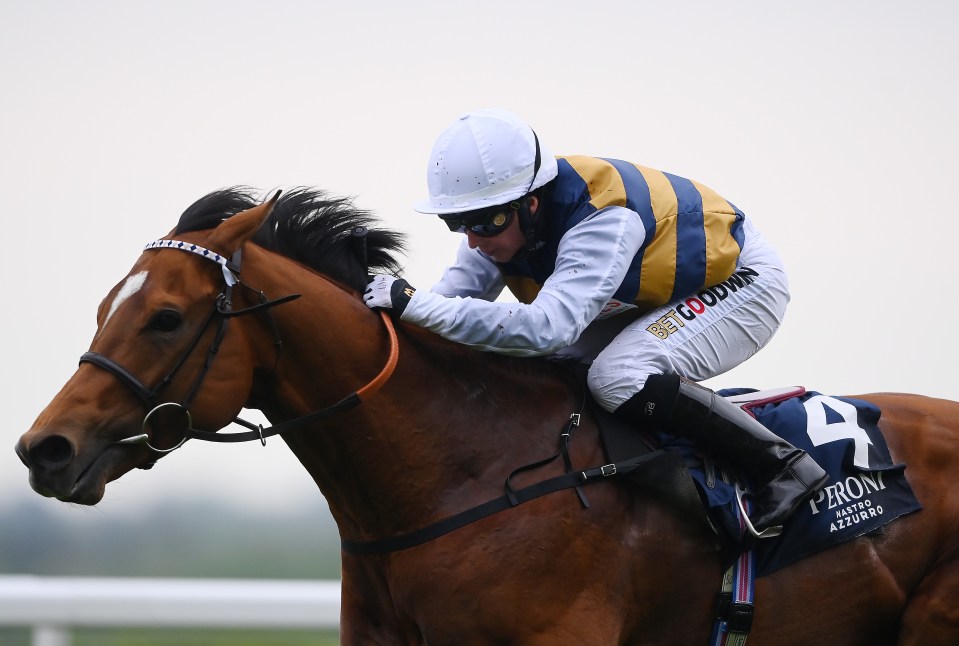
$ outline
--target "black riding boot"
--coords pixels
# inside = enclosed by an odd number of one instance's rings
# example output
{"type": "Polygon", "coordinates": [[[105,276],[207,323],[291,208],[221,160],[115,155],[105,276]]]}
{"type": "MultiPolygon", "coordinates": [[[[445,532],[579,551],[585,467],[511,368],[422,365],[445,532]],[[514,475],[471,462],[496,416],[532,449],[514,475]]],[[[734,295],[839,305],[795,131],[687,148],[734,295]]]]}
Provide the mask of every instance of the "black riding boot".
{"type": "Polygon", "coordinates": [[[655,424],[671,434],[690,438],[699,446],[755,479],[758,485],[755,494],[755,507],[750,519],[757,532],[761,534],[766,530],[768,536],[778,535],[783,522],[828,481],[828,476],[809,454],[777,436],[739,407],[707,388],[673,375],[656,375],[649,378],[644,389],[616,410],[616,414],[624,416],[634,423],[655,424]]]}

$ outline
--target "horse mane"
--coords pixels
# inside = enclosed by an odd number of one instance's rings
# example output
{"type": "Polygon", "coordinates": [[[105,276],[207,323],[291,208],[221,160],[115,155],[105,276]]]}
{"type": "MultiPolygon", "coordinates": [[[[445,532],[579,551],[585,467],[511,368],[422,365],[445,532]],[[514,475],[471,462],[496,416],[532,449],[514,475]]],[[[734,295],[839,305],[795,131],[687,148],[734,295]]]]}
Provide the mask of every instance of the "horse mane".
{"type": "MultiPolygon", "coordinates": [[[[405,251],[405,235],[379,227],[377,219],[369,212],[355,207],[351,198],[333,197],[321,190],[304,187],[298,187],[282,193],[270,216],[252,239],[258,245],[301,263],[360,292],[366,287],[368,273],[399,273],[401,265],[396,255],[405,251]],[[355,227],[366,227],[365,248],[351,234],[355,227]]],[[[224,220],[261,202],[252,188],[237,186],[214,191],[197,200],[182,213],[175,230],[176,234],[215,228],[224,220]]]]}
{"type": "MultiPolygon", "coordinates": [[[[367,273],[373,272],[398,274],[402,266],[395,255],[405,250],[405,235],[378,227],[378,220],[369,212],[355,208],[350,198],[333,197],[321,190],[304,187],[298,187],[282,193],[270,216],[252,239],[256,244],[301,263],[359,292],[363,292],[367,284],[367,273]],[[366,226],[366,264],[363,259],[363,251],[351,236],[353,227],[366,226]]],[[[263,202],[256,190],[248,187],[237,186],[213,191],[190,205],[182,214],[175,230],[175,234],[212,229],[228,218],[263,202]]],[[[463,361],[478,361],[489,368],[504,371],[502,382],[508,383],[507,375],[529,376],[545,372],[555,373],[559,364],[555,361],[513,357],[476,351],[442,339],[430,332],[419,337],[420,342],[430,346],[430,353],[442,348],[442,355],[450,361],[450,370],[455,372],[463,361]]]]}

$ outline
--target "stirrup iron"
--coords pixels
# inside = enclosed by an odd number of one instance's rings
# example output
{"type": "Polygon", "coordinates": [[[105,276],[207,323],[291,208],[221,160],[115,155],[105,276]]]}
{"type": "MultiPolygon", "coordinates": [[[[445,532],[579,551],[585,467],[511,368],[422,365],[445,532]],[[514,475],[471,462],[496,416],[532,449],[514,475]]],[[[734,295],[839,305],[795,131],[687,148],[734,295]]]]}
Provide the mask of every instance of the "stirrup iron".
{"type": "Polygon", "coordinates": [[[783,530],[783,525],[777,525],[769,527],[760,532],[753,525],[745,508],[743,501],[744,491],[740,488],[739,483],[736,483],[735,490],[735,494],[741,517],[745,524],[747,531],[754,537],[758,539],[774,538],[782,534],[783,530]]]}

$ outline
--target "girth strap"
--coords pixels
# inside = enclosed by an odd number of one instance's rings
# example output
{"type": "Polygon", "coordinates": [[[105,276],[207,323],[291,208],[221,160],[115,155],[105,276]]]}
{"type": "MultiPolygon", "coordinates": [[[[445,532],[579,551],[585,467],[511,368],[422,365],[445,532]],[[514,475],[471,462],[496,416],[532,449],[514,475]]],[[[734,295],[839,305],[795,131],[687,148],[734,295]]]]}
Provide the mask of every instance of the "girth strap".
{"type": "MultiPolygon", "coordinates": [[[[737,558],[724,574],[721,590],[717,602],[717,610],[713,633],[709,642],[710,646],[744,646],[752,628],[754,612],[755,578],[755,565],[754,546],[748,546],[737,558]]],[[[744,535],[747,530],[746,520],[753,507],[748,500],[741,500],[736,512],[740,525],[740,530],[744,535]]]]}

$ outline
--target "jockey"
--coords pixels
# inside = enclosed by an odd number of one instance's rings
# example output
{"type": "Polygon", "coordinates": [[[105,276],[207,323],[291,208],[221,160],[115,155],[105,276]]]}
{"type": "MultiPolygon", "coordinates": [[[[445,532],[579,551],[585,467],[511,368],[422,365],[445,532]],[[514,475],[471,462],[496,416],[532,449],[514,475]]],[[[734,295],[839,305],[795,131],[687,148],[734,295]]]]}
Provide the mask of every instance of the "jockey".
{"type": "Polygon", "coordinates": [[[685,436],[757,479],[752,525],[763,537],[779,534],[781,523],[827,481],[827,475],[809,455],[772,433],[747,413],[696,382],[721,374],[749,358],[767,343],[781,323],[789,297],[786,274],[777,253],[739,209],[700,183],[627,162],[581,156],[553,157],[528,125],[506,110],[490,109],[463,114],[440,135],[432,150],[427,175],[429,198],[413,206],[420,213],[437,214],[452,231],[465,234],[454,261],[429,292],[413,289],[405,280],[389,275],[373,275],[364,299],[371,308],[391,308],[401,319],[473,348],[518,356],[550,355],[589,342],[598,349],[588,374],[588,388],[601,406],[632,423],[685,436]],[[506,286],[519,302],[493,302],[506,286]]]}

